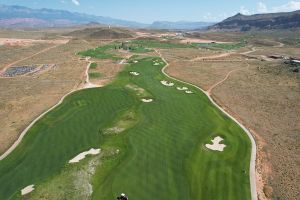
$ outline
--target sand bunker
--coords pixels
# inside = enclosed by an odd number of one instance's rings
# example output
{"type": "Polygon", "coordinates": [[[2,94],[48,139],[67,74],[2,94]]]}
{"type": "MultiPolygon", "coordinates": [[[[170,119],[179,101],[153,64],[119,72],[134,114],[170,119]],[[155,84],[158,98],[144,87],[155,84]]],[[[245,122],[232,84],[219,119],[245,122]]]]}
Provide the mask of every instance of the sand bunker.
{"type": "Polygon", "coordinates": [[[137,72],[131,72],[129,73],[135,76],[139,76],[141,74],[137,72]]]}
{"type": "Polygon", "coordinates": [[[120,65],[127,64],[128,64],[126,61],[126,59],[124,59],[119,62],[120,65]]]}
{"type": "Polygon", "coordinates": [[[160,65],[159,60],[155,60],[154,62],[153,60],[153,64],[156,66],[160,65]]]}
{"type": "Polygon", "coordinates": [[[153,102],[153,99],[141,99],[142,102],[147,103],[153,102]]]}
{"type": "Polygon", "coordinates": [[[33,191],[34,189],[34,185],[30,185],[26,187],[21,190],[21,194],[22,196],[27,194],[33,191]]]}
{"type": "Polygon", "coordinates": [[[92,149],[94,148],[91,149],[88,151],[83,152],[78,155],[69,161],[69,163],[77,163],[81,160],[83,159],[88,155],[96,155],[100,153],[100,149],[92,149]]]}
{"type": "Polygon", "coordinates": [[[222,152],[226,146],[225,144],[220,144],[221,140],[222,142],[223,140],[224,139],[219,136],[216,137],[212,140],[211,140],[213,144],[208,144],[204,145],[207,146],[205,147],[214,151],[220,151],[222,152]]]}
{"type": "Polygon", "coordinates": [[[170,87],[174,86],[174,83],[163,80],[164,81],[161,81],[162,84],[166,86],[170,87]]]}
{"type": "Polygon", "coordinates": [[[185,91],[185,93],[190,94],[194,93],[191,91],[185,91]]]}
{"type": "Polygon", "coordinates": [[[188,88],[186,87],[177,87],[177,90],[184,91],[184,90],[188,90],[188,88]]]}
{"type": "Polygon", "coordinates": [[[138,63],[138,61],[133,61],[134,63],[138,63]]]}

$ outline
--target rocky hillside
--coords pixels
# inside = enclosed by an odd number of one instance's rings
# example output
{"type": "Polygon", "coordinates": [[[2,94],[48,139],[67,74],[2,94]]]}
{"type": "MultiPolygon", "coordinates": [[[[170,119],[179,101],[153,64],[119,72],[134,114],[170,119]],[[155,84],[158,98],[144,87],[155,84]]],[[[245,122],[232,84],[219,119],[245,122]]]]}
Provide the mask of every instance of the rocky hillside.
{"type": "Polygon", "coordinates": [[[97,27],[99,28],[87,28],[80,30],[73,31],[65,35],[67,36],[71,36],[76,38],[95,39],[115,39],[128,38],[132,38],[133,36],[133,34],[129,31],[125,29],[113,28],[101,28],[97,27]]]}
{"type": "Polygon", "coordinates": [[[283,29],[296,28],[300,28],[300,10],[298,11],[282,13],[259,14],[253,15],[248,15],[238,14],[212,26],[208,29],[215,30],[224,30],[222,29],[237,30],[246,31],[254,29],[257,30],[257,29],[261,30],[270,29],[283,29]]]}

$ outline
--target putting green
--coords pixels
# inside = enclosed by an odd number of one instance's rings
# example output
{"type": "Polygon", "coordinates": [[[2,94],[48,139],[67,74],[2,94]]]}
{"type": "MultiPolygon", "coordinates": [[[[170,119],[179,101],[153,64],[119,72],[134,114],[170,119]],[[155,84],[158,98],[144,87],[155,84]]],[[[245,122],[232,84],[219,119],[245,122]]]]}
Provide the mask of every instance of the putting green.
{"type": "Polygon", "coordinates": [[[0,199],[20,198],[20,189],[32,184],[36,184],[36,190],[29,194],[33,199],[46,199],[57,192],[55,199],[76,199],[76,194],[69,191],[68,185],[62,186],[53,186],[54,182],[68,184],[75,180],[66,175],[71,170],[73,174],[85,168],[80,168],[96,157],[101,164],[97,165],[90,182],[93,187],[92,199],[114,199],[122,192],[126,193],[130,199],[157,200],[175,199],[182,200],[197,199],[230,200],[251,199],[249,173],[251,143],[248,137],[240,127],[211,104],[205,94],[195,88],[169,79],[160,72],[164,64],[155,66],[153,61],[158,60],[162,62],[159,57],[140,59],[138,63],[132,63],[125,68],[114,82],[106,87],[82,90],[67,97],[62,104],[50,112],[33,126],[26,135],[21,143],[10,155],[0,162],[0,199]],[[80,153],[91,148],[101,148],[104,153],[117,150],[116,154],[109,153],[97,157],[89,156],[80,163],[71,165],[67,162],[80,153]],[[209,143],[216,136],[221,136],[226,146],[223,152],[212,151],[205,148],[205,144],[209,143]],[[194,94],[187,94],[183,91],[179,91],[175,87],[188,87],[194,94]],[[160,80],[166,80],[176,84],[172,87],[168,87],[161,84],[160,80]],[[144,97],[153,98],[154,102],[144,103],[140,100],[144,97]],[[140,72],[140,76],[130,76],[130,71],[140,72]],[[122,131],[111,132],[115,128],[122,131]],[[58,189],[63,193],[58,195],[58,189]]]}

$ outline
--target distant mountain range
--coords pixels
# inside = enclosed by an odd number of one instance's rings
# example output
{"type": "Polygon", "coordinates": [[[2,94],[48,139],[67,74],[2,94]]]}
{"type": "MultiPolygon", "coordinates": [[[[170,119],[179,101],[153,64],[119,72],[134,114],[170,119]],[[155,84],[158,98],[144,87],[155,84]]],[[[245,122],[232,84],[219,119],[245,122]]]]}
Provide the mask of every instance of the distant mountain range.
{"type": "Polygon", "coordinates": [[[46,9],[45,8],[41,9],[33,9],[21,6],[14,6],[0,5],[0,27],[6,27],[10,28],[17,27],[58,27],[71,26],[89,23],[94,22],[115,26],[140,27],[145,27],[146,25],[141,23],[130,21],[115,19],[109,17],[105,17],[90,15],[79,13],[66,11],[62,10],[46,9]]]}
{"type": "Polygon", "coordinates": [[[168,29],[200,29],[205,28],[213,23],[197,22],[155,22],[152,24],[147,24],[124,20],[107,17],[98,16],[79,13],[62,10],[46,9],[33,9],[21,6],[14,6],[0,5],[0,27],[5,28],[26,28],[30,27],[34,28],[41,27],[60,27],[73,26],[85,24],[95,23],[95,24],[99,23],[105,25],[138,28],[168,29]]]}
{"type": "Polygon", "coordinates": [[[188,30],[203,29],[207,28],[207,27],[212,25],[216,23],[210,22],[193,22],[181,21],[177,22],[161,21],[155,21],[157,22],[153,22],[149,27],[149,28],[156,29],[162,29],[179,30],[188,30]]]}
{"type": "Polygon", "coordinates": [[[260,30],[271,29],[280,29],[299,28],[300,26],[300,10],[298,11],[291,12],[275,13],[264,14],[248,15],[238,14],[212,26],[209,27],[209,29],[214,30],[222,30],[226,29],[231,30],[237,30],[246,31],[256,29],[260,30]]]}

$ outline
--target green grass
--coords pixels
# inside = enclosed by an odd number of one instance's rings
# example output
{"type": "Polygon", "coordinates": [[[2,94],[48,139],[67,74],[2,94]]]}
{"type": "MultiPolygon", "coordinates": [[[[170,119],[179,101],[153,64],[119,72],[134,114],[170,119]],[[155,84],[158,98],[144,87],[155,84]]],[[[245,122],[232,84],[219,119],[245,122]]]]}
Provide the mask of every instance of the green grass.
{"type": "Polygon", "coordinates": [[[102,77],[102,74],[97,72],[90,72],[88,73],[90,78],[92,79],[96,79],[102,77]]]}
{"type": "Polygon", "coordinates": [[[149,48],[161,48],[165,49],[172,48],[194,48],[194,46],[193,45],[183,44],[167,41],[162,41],[150,39],[145,39],[143,40],[134,40],[133,39],[132,44],[137,45],[143,46],[149,48]]]}
{"type": "Polygon", "coordinates": [[[242,43],[230,43],[226,44],[210,43],[193,43],[193,45],[198,47],[213,48],[228,50],[238,49],[244,47],[245,47],[246,44],[241,42],[242,43]]]}
{"type": "Polygon", "coordinates": [[[115,49],[116,45],[114,44],[109,44],[107,45],[101,46],[94,49],[90,49],[85,51],[79,52],[78,55],[87,57],[89,56],[94,58],[103,59],[121,60],[122,58],[119,57],[108,52],[109,51],[115,49]]]}
{"type": "Polygon", "coordinates": [[[93,62],[92,64],[91,62],[90,69],[96,69],[98,65],[96,64],[98,63],[93,62]]]}
{"type": "Polygon", "coordinates": [[[154,51],[153,50],[146,48],[142,46],[131,46],[130,48],[130,52],[135,53],[146,53],[154,51]]]}
{"type": "MultiPolygon", "coordinates": [[[[67,97],[62,104],[37,122],[28,132],[19,146],[7,158],[0,162],[0,197],[5,200],[14,197],[18,199],[18,194],[21,188],[31,184],[37,185],[37,189],[31,194],[32,199],[40,199],[42,195],[59,194],[51,199],[79,199],[74,182],[78,181],[84,185],[86,182],[76,178],[94,158],[98,160],[90,182],[93,186],[92,199],[115,199],[121,192],[125,192],[131,199],[138,199],[149,200],[154,198],[158,200],[175,199],[181,200],[198,199],[231,200],[250,199],[249,167],[251,144],[249,139],[239,126],[215,108],[204,94],[195,88],[188,86],[195,94],[186,94],[175,87],[166,87],[161,84],[161,80],[170,80],[161,73],[162,65],[154,66],[153,61],[159,58],[143,58],[138,63],[129,65],[119,74],[117,79],[111,84],[102,88],[88,89],[77,92],[67,97]],[[69,165],[68,161],[81,152],[93,148],[100,148],[105,152],[113,152],[118,148],[119,154],[109,153],[105,156],[90,156],[78,164],[69,165]],[[222,136],[227,146],[223,152],[216,152],[208,150],[203,146],[216,136],[222,136]],[[134,85],[150,94],[155,101],[151,103],[141,103],[139,92],[125,86],[134,85]],[[123,127],[123,131],[117,134],[105,134],[105,131],[113,127],[123,127]],[[141,76],[130,76],[129,71],[138,71],[141,76]]],[[[187,86],[181,83],[172,81],[177,86],[187,86]]]]}

